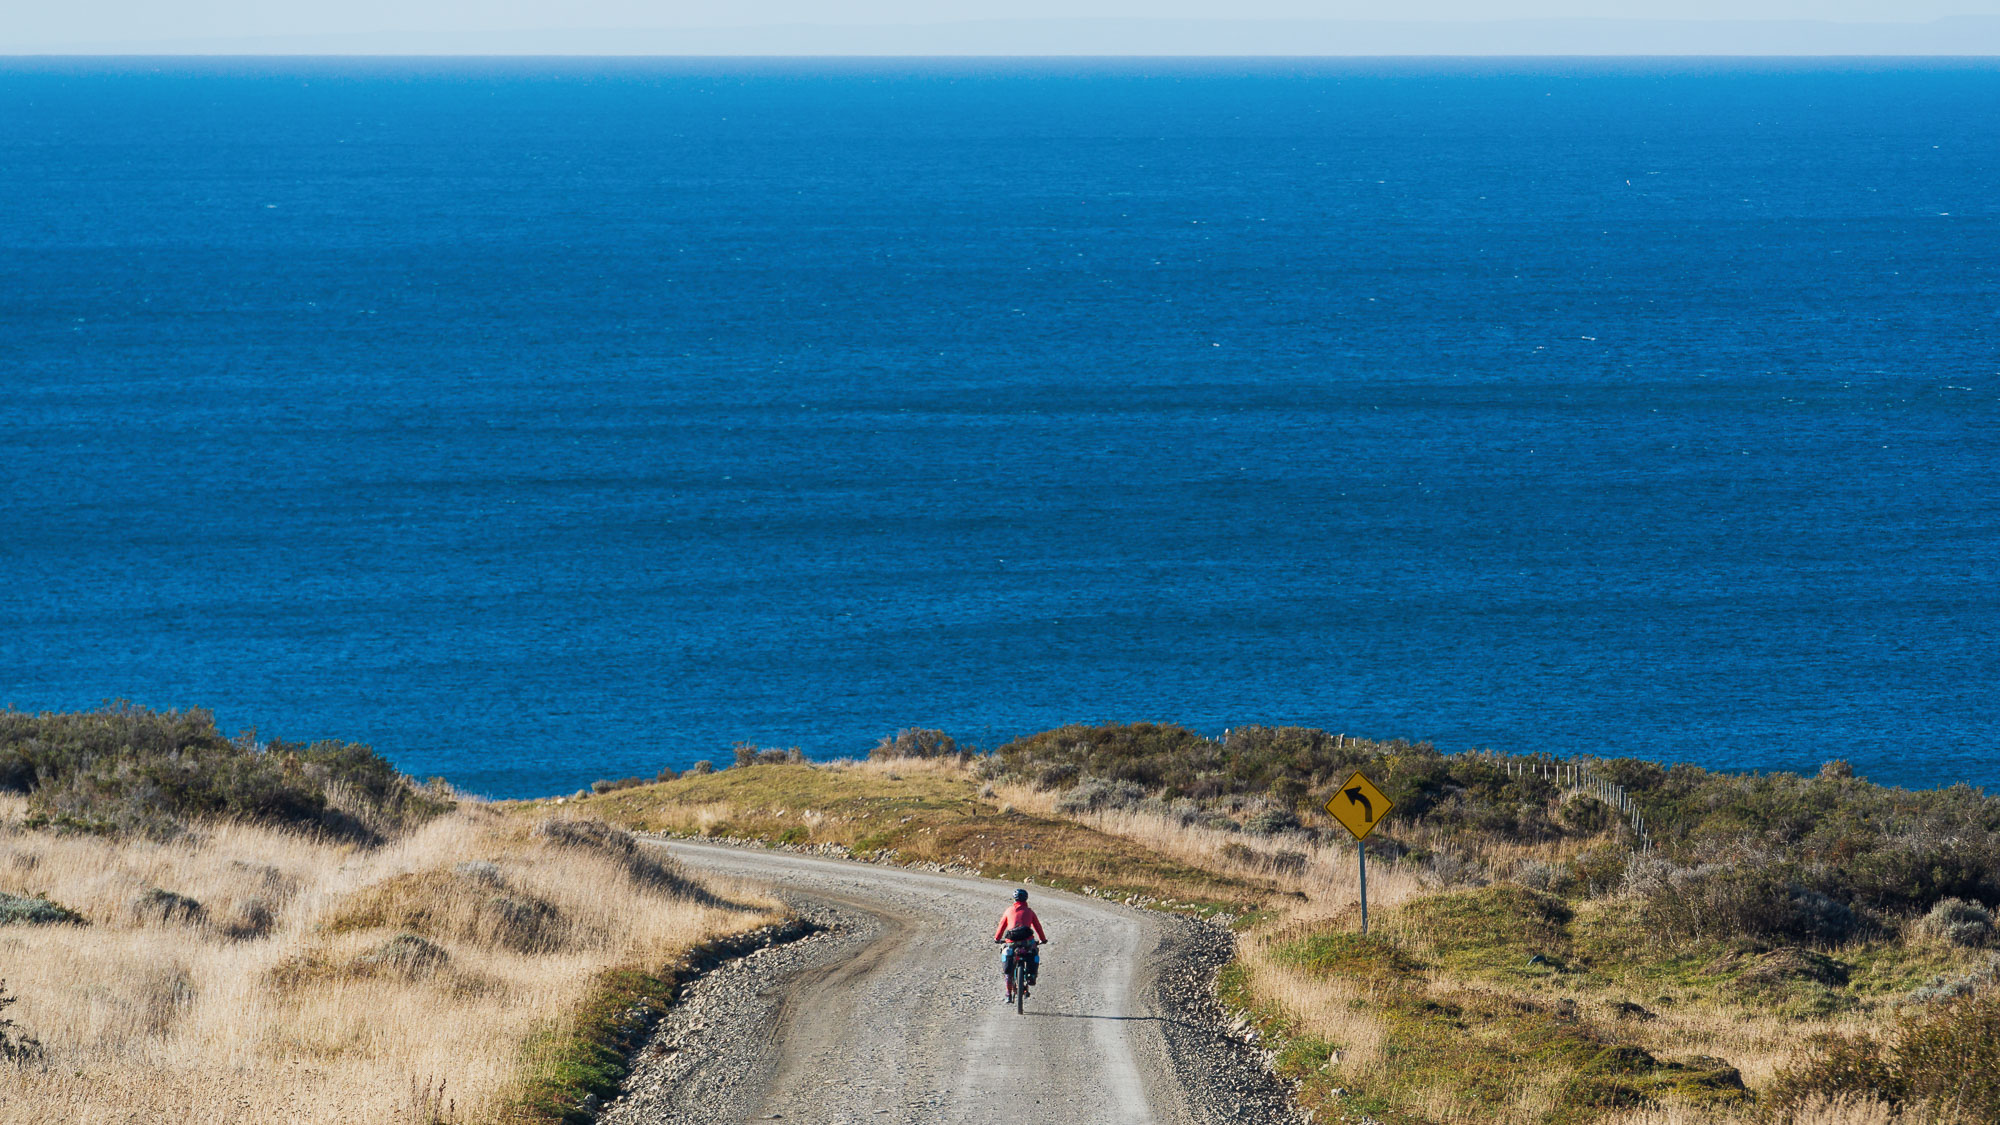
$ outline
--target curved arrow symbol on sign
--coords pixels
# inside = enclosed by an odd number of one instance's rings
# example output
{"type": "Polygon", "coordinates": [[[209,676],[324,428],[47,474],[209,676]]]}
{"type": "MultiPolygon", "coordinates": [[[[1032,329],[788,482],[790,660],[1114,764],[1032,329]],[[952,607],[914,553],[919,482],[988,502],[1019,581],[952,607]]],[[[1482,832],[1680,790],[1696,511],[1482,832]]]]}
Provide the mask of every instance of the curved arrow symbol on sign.
{"type": "Polygon", "coordinates": [[[1350,804],[1358,804],[1362,806],[1364,818],[1371,823],[1375,818],[1372,808],[1372,804],[1358,787],[1346,789],[1344,792],[1350,804]]]}

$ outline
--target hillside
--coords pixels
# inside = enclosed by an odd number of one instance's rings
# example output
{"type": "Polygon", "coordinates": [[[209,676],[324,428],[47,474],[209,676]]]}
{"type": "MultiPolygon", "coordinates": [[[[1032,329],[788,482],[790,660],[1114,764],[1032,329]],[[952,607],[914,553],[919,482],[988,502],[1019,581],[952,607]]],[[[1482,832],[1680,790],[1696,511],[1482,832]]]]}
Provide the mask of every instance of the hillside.
{"type": "Polygon", "coordinates": [[[904,732],[864,763],[811,764],[749,749],[736,767],[643,784],[609,782],[577,805],[636,829],[845,849],[905,863],[945,864],[1196,913],[1227,915],[1240,930],[1242,955],[1222,985],[1281,1049],[1281,1066],[1321,1118],[1392,1122],[1991,1121],[2000,1116],[2000,1093],[1965,1076],[2000,1072],[1991,1029],[2000,1007],[1991,909],[2000,897],[2000,802],[1965,787],[1919,793],[1872,785],[1834,761],[1816,776],[1727,774],[1627,760],[1562,762],[1439,753],[1424,744],[1367,741],[1300,729],[1240,728],[1218,742],[1172,726],[1064,727],[973,756],[935,732],[904,732]],[[1364,769],[1398,804],[1371,844],[1372,932],[1359,934],[1352,843],[1316,807],[1353,769],[1364,769]]]}
{"type": "Polygon", "coordinates": [[[221,737],[208,714],[112,707],[82,714],[0,714],[0,1021],[0,1124],[39,1125],[62,1121],[327,1122],[402,1125],[581,1121],[579,1106],[614,1089],[627,1045],[673,992],[677,975],[698,945],[779,921],[784,911],[760,897],[723,899],[615,827],[570,817],[526,821],[403,776],[365,747],[338,742],[300,746],[221,737]]]}
{"type": "Polygon", "coordinates": [[[589,795],[488,805],[403,776],[364,746],[223,738],[206,714],[113,707],[76,715],[0,714],[0,1122],[64,1120],[110,1105],[136,1119],[319,1121],[583,1121],[616,1083],[638,1032],[669,1000],[693,949],[782,919],[777,903],[700,884],[629,833],[732,838],[1036,883],[1211,919],[1236,929],[1238,956],[1219,981],[1225,999],[1261,1032],[1300,1102],[1324,1121],[1580,1125],[1964,1123],[2000,1121],[1999,802],[1967,787],[1921,792],[1874,786],[1835,760],[1815,775],[1731,775],[1684,766],[1467,755],[1299,729],[1239,728],[1220,741],[1162,724],[1063,727],[977,754],[930,730],[887,737],[867,761],[811,763],[796,753],[739,746],[728,765],[597,784],[589,795]],[[1396,803],[1370,842],[1371,928],[1360,933],[1353,842],[1317,808],[1357,768],[1396,803]]]}

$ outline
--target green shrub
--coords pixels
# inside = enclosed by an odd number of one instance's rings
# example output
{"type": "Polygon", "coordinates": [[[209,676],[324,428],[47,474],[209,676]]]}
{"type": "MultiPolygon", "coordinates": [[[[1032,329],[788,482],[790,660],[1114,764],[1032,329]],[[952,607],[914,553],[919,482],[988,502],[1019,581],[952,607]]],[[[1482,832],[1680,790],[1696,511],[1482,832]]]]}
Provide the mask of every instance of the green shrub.
{"type": "Polygon", "coordinates": [[[1937,1121],[1993,1123],[2000,1120],[2000,994],[1989,993],[1951,1004],[1933,1016],[1913,1020],[1899,1030],[1890,1052],[1891,1062],[1902,1077],[1909,1101],[1927,1107],[1937,1121]]]}
{"type": "Polygon", "coordinates": [[[1742,936],[1792,943],[1834,944],[1859,934],[1864,924],[1852,909],[1824,894],[1788,880],[1776,869],[1733,865],[1678,866],[1656,857],[1635,856],[1627,866],[1626,888],[1643,896],[1642,920],[1646,932],[1662,942],[1686,944],[1742,936]]]}
{"type": "Polygon", "coordinates": [[[83,916],[43,897],[21,896],[0,892],[0,925],[16,924],[23,925],[63,924],[76,925],[84,924],[83,916]]]}
{"type": "Polygon", "coordinates": [[[1298,830],[1301,826],[1296,815],[1284,809],[1265,809],[1244,817],[1243,824],[1244,831],[1256,835],[1267,835],[1298,830]]]}
{"type": "Polygon", "coordinates": [[[733,745],[734,765],[739,768],[763,764],[804,764],[807,760],[802,750],[796,747],[783,749],[775,748],[760,748],[753,743],[745,741],[733,745]]]}
{"type": "Polygon", "coordinates": [[[1791,1112],[1817,1101],[1877,1100],[1894,1103],[1900,1099],[1905,1087],[1900,1077],[1883,1055],[1882,1044],[1871,1036],[1827,1033],[1813,1040],[1814,1055],[1809,1061],[1779,1073],[1763,1096],[1769,1116],[1789,1121],[1791,1112]]]}
{"type": "Polygon", "coordinates": [[[959,746],[951,736],[940,730],[910,728],[897,731],[893,736],[885,736],[869,753],[870,760],[918,758],[929,759],[965,756],[959,746]]]}
{"type": "Polygon", "coordinates": [[[1983,906],[1954,897],[1941,900],[1919,920],[1915,928],[1920,935],[1962,947],[1975,948],[1988,944],[1994,933],[1993,913],[1983,906]]]}
{"type": "Polygon", "coordinates": [[[1917,1009],[1902,1019],[1887,1039],[1830,1034],[1816,1039],[1810,1057],[1777,1075],[1764,1101],[1771,1116],[1781,1120],[1816,1100],[1871,1099],[1906,1108],[1905,1120],[1948,1125],[1987,1125],[2000,1120],[2000,994],[1989,991],[1932,1009],[1917,1009]]]}
{"type": "Polygon", "coordinates": [[[101,832],[139,831],[162,837],[179,832],[187,821],[202,818],[237,819],[307,829],[362,842],[374,843],[450,808],[451,801],[440,792],[423,790],[366,746],[332,741],[259,744],[251,734],[232,740],[221,735],[208,712],[198,710],[157,712],[121,703],[86,712],[33,714],[0,710],[0,788],[29,796],[30,826],[101,832]]]}
{"type": "Polygon", "coordinates": [[[1930,978],[1906,996],[1906,1002],[1919,1005],[1941,1003],[1966,997],[2000,986],[2000,955],[1992,955],[1987,963],[1960,974],[1941,974],[1930,978]]]}
{"type": "Polygon", "coordinates": [[[1067,813],[1076,813],[1133,807],[1146,798],[1144,788],[1130,782],[1109,782],[1094,778],[1085,778],[1056,802],[1058,810],[1067,813]]]}

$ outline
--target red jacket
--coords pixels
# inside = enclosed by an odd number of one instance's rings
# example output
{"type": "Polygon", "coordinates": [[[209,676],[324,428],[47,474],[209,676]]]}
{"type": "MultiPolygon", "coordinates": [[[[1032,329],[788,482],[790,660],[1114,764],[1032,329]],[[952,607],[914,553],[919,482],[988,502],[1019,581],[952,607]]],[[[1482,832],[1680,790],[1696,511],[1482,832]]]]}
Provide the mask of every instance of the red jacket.
{"type": "Polygon", "coordinates": [[[1020,926],[1030,926],[1039,940],[1044,942],[1048,940],[1040,922],[1034,911],[1023,902],[1014,902],[1008,907],[1003,914],[995,933],[995,941],[1003,941],[1007,930],[1020,926]]]}

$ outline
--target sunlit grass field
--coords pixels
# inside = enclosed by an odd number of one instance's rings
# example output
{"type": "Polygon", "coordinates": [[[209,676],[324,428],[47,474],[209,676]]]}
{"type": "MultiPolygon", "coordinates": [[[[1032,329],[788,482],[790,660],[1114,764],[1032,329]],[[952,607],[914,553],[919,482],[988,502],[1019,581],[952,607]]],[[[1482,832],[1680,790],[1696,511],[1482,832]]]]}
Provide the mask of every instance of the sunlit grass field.
{"type": "Polygon", "coordinates": [[[0,1122],[363,1123],[533,1121],[537,1089],[559,1065],[575,1018],[617,969],[659,970],[699,941],[773,920],[777,904],[733,887],[712,896],[664,867],[636,866],[618,850],[537,831],[537,823],[470,802],[384,847],[368,849],[278,829],[231,824],[200,825],[171,841],[20,831],[23,800],[0,797],[0,893],[46,897],[79,914],[81,924],[0,925],[0,975],[18,1002],[5,1013],[43,1048],[38,1059],[0,1067],[0,1122]]]}

